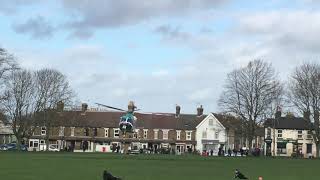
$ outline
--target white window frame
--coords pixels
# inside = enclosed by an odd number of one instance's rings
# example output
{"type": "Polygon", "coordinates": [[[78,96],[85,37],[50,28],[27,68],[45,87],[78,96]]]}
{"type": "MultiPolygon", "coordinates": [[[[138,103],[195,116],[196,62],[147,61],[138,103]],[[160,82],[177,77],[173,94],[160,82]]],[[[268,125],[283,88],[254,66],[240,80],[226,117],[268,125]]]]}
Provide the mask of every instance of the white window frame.
{"type": "Polygon", "coordinates": [[[176,132],[177,134],[176,139],[179,140],[181,139],[181,130],[177,130],[176,132]]]}
{"type": "Polygon", "coordinates": [[[59,132],[59,136],[64,136],[64,131],[65,127],[61,126],[60,127],[59,132]]]}
{"type": "Polygon", "coordinates": [[[114,131],[114,138],[119,138],[120,136],[120,129],[119,128],[115,128],[114,131]],[[117,136],[116,135],[116,131],[118,131],[117,136]]]}
{"type": "Polygon", "coordinates": [[[304,138],[303,137],[303,131],[302,130],[298,130],[297,134],[298,132],[298,134],[297,138],[300,139],[304,138]]]}
{"type": "Polygon", "coordinates": [[[217,130],[215,133],[215,139],[219,139],[219,132],[217,130]]]}
{"type": "Polygon", "coordinates": [[[154,139],[158,139],[158,134],[159,130],[158,129],[154,129],[154,139]]]}
{"type": "Polygon", "coordinates": [[[144,136],[144,139],[147,139],[148,137],[148,129],[144,129],[143,133],[144,132],[143,138],[144,136]]]}
{"type": "Polygon", "coordinates": [[[162,130],[163,134],[163,138],[164,140],[168,140],[169,134],[169,130],[162,130]]]}
{"type": "Polygon", "coordinates": [[[104,128],[104,133],[105,137],[109,137],[109,128],[104,128]]]}
{"type": "Polygon", "coordinates": [[[205,129],[202,133],[202,137],[203,139],[207,139],[207,131],[205,129]]]}
{"type": "Polygon", "coordinates": [[[282,137],[283,133],[282,135],[283,131],[284,130],[279,129],[278,131],[277,129],[277,136],[278,138],[282,138],[283,136],[282,137]]]}
{"type": "Polygon", "coordinates": [[[192,131],[186,131],[186,140],[192,140],[192,131]]]}
{"type": "Polygon", "coordinates": [[[74,132],[75,128],[76,127],[70,127],[70,132],[71,130],[70,135],[71,136],[73,137],[75,134],[74,135],[75,130],[74,132]]]}
{"type": "Polygon", "coordinates": [[[41,132],[40,132],[42,136],[46,135],[46,127],[44,126],[41,127],[41,132]]]}
{"type": "Polygon", "coordinates": [[[209,119],[209,123],[208,121],[209,126],[214,126],[214,120],[213,119],[209,119]]]}

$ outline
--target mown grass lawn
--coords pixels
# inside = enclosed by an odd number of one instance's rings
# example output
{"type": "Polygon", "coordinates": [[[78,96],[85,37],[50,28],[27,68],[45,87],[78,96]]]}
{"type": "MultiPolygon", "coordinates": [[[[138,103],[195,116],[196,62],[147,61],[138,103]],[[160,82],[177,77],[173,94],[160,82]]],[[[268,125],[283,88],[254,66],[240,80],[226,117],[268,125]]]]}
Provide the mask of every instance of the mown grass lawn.
{"type": "Polygon", "coordinates": [[[196,156],[150,155],[136,155],[126,156],[115,154],[77,153],[33,153],[27,152],[23,153],[11,152],[0,152],[0,179],[3,180],[101,180],[103,170],[110,170],[113,174],[121,177],[125,180],[174,180],[178,179],[185,180],[229,180],[233,179],[234,169],[238,168],[251,179],[258,179],[258,176],[263,176],[264,180],[320,180],[320,160],[287,159],[281,158],[242,158],[212,157],[212,158],[196,156]]]}

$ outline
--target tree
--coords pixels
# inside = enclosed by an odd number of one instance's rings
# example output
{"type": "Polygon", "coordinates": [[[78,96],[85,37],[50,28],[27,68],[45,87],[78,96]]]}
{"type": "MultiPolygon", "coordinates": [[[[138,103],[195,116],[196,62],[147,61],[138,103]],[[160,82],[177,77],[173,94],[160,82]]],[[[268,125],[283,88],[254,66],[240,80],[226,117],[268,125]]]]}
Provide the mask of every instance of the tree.
{"type": "Polygon", "coordinates": [[[42,69],[34,73],[35,85],[35,93],[36,109],[35,111],[38,115],[41,111],[44,116],[40,117],[40,122],[46,129],[47,133],[46,134],[46,147],[48,151],[49,145],[49,138],[52,125],[53,126],[54,122],[57,118],[57,106],[58,102],[62,102],[66,104],[70,103],[73,97],[73,92],[65,75],[58,71],[54,69],[42,69]]]}
{"type": "Polygon", "coordinates": [[[32,79],[32,72],[25,70],[17,70],[10,75],[7,80],[5,84],[5,89],[4,98],[2,102],[3,107],[9,118],[9,122],[12,126],[13,132],[17,139],[17,144],[18,150],[20,150],[20,146],[24,139],[26,137],[30,136],[32,127],[34,124],[33,112],[35,104],[34,103],[34,85],[32,79]]]}
{"type": "Polygon", "coordinates": [[[227,77],[226,84],[219,100],[219,105],[225,112],[234,114],[235,115],[242,119],[247,130],[246,134],[248,139],[250,148],[252,147],[252,141],[255,135],[255,130],[258,124],[264,120],[266,115],[270,110],[271,105],[275,103],[279,98],[279,97],[282,92],[282,85],[278,79],[272,66],[272,65],[261,60],[255,60],[248,63],[247,66],[237,69],[233,70],[227,77]]]}
{"type": "Polygon", "coordinates": [[[298,66],[292,74],[291,79],[289,82],[289,98],[293,104],[297,109],[299,111],[304,114],[305,120],[309,122],[314,141],[316,145],[316,156],[319,157],[320,139],[319,119],[320,103],[320,64],[316,63],[305,63],[300,66],[298,66]]]}

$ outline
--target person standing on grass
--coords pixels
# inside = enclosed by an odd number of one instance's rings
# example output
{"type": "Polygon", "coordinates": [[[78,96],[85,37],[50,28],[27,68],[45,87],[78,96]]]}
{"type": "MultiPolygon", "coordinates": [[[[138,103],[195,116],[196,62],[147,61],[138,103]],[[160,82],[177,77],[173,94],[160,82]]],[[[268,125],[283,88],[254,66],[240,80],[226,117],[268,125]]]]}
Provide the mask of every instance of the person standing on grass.
{"type": "Polygon", "coordinates": [[[231,149],[229,147],[228,152],[228,156],[231,157],[231,149]]]}

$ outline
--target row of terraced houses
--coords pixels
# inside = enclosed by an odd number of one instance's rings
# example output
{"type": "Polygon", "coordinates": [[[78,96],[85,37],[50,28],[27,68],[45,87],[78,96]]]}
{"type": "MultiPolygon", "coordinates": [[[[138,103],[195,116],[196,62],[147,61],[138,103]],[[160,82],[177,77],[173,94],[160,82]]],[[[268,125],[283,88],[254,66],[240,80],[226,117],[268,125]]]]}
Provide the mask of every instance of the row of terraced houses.
{"type": "MultiPolygon", "coordinates": [[[[197,108],[196,114],[180,114],[181,107],[177,105],[175,113],[135,113],[137,119],[135,131],[130,138],[124,138],[119,128],[119,118],[125,113],[112,111],[100,111],[88,109],[86,104],[83,104],[82,109],[77,111],[61,111],[48,132],[46,126],[41,126],[37,127],[29,141],[29,149],[40,150],[44,148],[46,134],[49,133],[50,144],[58,144],[60,149],[71,149],[74,151],[87,151],[91,152],[100,151],[109,151],[115,147],[119,146],[121,151],[123,142],[128,142],[131,144],[130,149],[148,149],[154,152],[161,149],[168,149],[175,153],[212,151],[216,155],[221,147],[225,152],[228,149],[238,149],[244,146],[248,146],[248,142],[240,135],[239,129],[240,121],[231,116],[222,115],[211,113],[204,115],[202,106],[197,108]]],[[[256,139],[254,146],[263,146],[263,134],[256,139]]]]}
{"type": "MultiPolygon", "coordinates": [[[[238,150],[244,147],[249,148],[249,143],[245,136],[246,130],[242,128],[241,121],[233,116],[224,115],[213,113],[203,114],[204,110],[202,106],[198,107],[195,114],[180,114],[181,107],[177,105],[175,113],[135,113],[137,118],[135,131],[130,138],[124,138],[119,128],[119,119],[124,113],[120,112],[92,109],[88,109],[85,103],[77,110],[64,110],[62,105],[57,116],[49,129],[41,124],[35,128],[33,135],[29,140],[29,150],[45,150],[46,136],[49,135],[49,144],[57,144],[59,149],[71,150],[77,152],[81,151],[92,152],[109,152],[119,147],[120,152],[124,142],[130,143],[130,150],[150,150],[154,152],[161,149],[167,149],[175,153],[196,152],[200,153],[213,151],[213,155],[217,155],[220,147],[226,152],[229,148],[238,150]]],[[[252,148],[262,148],[265,155],[280,156],[291,156],[294,154],[299,154],[304,157],[316,156],[316,147],[311,134],[310,124],[306,121],[307,117],[281,116],[281,112],[277,112],[275,118],[267,119],[263,127],[257,127],[256,136],[252,143],[252,148]]],[[[0,144],[13,138],[7,125],[6,128],[0,128],[0,144]]]]}

